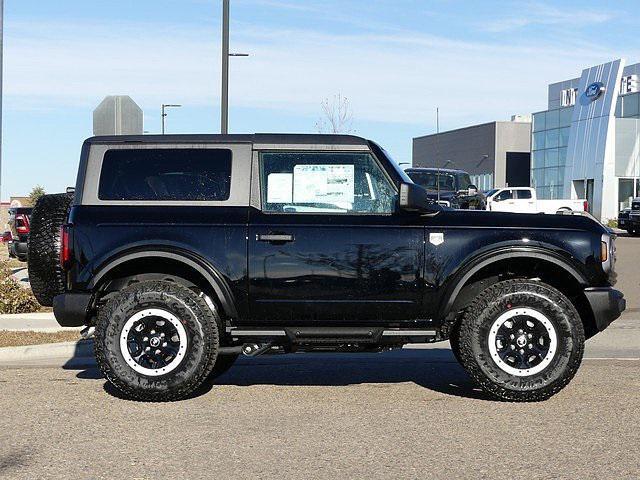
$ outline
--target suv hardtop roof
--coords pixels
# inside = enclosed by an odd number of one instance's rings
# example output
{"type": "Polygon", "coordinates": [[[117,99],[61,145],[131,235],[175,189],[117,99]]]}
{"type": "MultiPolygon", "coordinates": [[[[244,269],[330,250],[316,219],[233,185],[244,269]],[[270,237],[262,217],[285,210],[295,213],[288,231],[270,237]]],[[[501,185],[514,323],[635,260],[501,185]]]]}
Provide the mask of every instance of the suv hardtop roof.
{"type": "Polygon", "coordinates": [[[369,140],[353,135],[319,134],[290,134],[268,133],[258,133],[254,134],[178,134],[156,135],[132,135],[98,136],[88,138],[85,143],[90,144],[121,143],[227,143],[290,144],[357,145],[368,145],[369,140]]]}
{"type": "Polygon", "coordinates": [[[448,169],[442,168],[438,169],[437,167],[413,167],[405,169],[405,173],[416,172],[430,172],[451,173],[459,173],[466,174],[469,173],[463,170],[455,169],[448,169]]]}

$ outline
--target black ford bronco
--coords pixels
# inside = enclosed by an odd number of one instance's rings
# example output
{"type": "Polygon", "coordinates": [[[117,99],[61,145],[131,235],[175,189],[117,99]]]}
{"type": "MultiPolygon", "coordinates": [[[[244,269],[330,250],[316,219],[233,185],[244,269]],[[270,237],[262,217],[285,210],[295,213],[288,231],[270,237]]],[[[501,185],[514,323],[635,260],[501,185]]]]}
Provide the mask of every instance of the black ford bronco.
{"type": "Polygon", "coordinates": [[[141,400],[172,400],[185,397],[229,368],[238,356],[309,351],[372,352],[401,347],[406,344],[449,340],[454,354],[472,378],[495,397],[511,401],[534,401],[548,398],[568,384],[581,363],[585,339],[606,328],[626,308],[622,294],[611,287],[615,282],[615,237],[597,221],[581,216],[518,214],[447,209],[430,200],[425,189],[413,183],[377,144],[356,136],[256,134],[98,137],[87,140],[82,149],[75,193],[43,196],[33,211],[29,249],[29,269],[34,292],[43,305],[52,305],[59,324],[95,328],[95,357],[106,378],[126,396],[141,400]]]}

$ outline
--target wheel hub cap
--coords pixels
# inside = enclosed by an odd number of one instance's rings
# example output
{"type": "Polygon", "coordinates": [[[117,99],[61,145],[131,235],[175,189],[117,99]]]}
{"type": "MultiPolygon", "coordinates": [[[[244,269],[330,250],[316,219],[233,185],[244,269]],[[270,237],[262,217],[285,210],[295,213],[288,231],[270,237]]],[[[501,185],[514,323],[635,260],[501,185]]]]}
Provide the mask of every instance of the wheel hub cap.
{"type": "Polygon", "coordinates": [[[558,341],[556,331],[554,326],[547,316],[536,310],[526,307],[509,310],[498,317],[491,326],[489,333],[488,344],[491,358],[500,369],[512,375],[519,376],[529,376],[538,373],[547,368],[555,356],[558,341]]]}
{"type": "Polygon", "coordinates": [[[176,369],[183,359],[186,352],[187,340],[186,329],[176,316],[169,312],[158,308],[149,308],[141,311],[130,317],[125,323],[120,336],[120,350],[125,361],[133,370],[144,375],[151,376],[165,375],[176,369]]]}

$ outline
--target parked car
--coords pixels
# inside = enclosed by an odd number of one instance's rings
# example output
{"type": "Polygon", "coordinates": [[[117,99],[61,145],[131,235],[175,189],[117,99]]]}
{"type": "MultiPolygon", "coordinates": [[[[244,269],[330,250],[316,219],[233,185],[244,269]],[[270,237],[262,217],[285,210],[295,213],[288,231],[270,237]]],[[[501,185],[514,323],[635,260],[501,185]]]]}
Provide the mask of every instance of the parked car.
{"type": "Polygon", "coordinates": [[[414,183],[376,143],[356,136],[259,134],[253,135],[187,135],[95,137],[84,142],[74,194],[45,195],[33,210],[29,248],[29,275],[34,293],[43,305],[52,305],[59,325],[95,328],[95,357],[106,379],[129,398],[158,401],[182,399],[230,368],[238,355],[253,357],[266,353],[383,351],[409,344],[449,340],[455,356],[482,389],[508,401],[535,401],[549,398],[568,384],[580,365],[586,339],[607,327],[625,309],[624,295],[615,289],[615,236],[597,222],[583,216],[531,215],[485,212],[474,215],[436,205],[424,189],[414,183]]]}
{"type": "Polygon", "coordinates": [[[634,235],[640,232],[640,198],[632,198],[631,206],[620,211],[618,215],[618,228],[626,230],[629,234],[634,235]]]}
{"type": "Polygon", "coordinates": [[[630,218],[631,208],[627,207],[619,211],[617,222],[619,228],[627,231],[629,234],[633,235],[637,229],[640,229],[640,221],[638,222],[638,226],[636,227],[631,223],[630,218]]]}
{"type": "Polygon", "coordinates": [[[469,209],[484,210],[486,206],[486,199],[483,192],[479,191],[476,186],[472,184],[468,173],[461,170],[429,168],[410,168],[405,170],[406,174],[410,177],[412,181],[426,189],[428,193],[428,197],[441,205],[457,209],[469,209]]]}
{"type": "Polygon", "coordinates": [[[552,214],[569,212],[574,211],[588,211],[588,204],[587,200],[581,199],[560,199],[548,200],[538,199],[536,193],[535,189],[527,187],[510,187],[490,190],[487,194],[487,209],[491,211],[496,211],[522,213],[543,213],[552,214]]]}
{"type": "Polygon", "coordinates": [[[7,243],[8,251],[10,257],[15,258],[26,263],[28,257],[27,250],[27,246],[30,230],[30,216],[32,211],[32,207],[15,207],[9,209],[9,217],[8,224],[10,229],[11,237],[7,243]]]}

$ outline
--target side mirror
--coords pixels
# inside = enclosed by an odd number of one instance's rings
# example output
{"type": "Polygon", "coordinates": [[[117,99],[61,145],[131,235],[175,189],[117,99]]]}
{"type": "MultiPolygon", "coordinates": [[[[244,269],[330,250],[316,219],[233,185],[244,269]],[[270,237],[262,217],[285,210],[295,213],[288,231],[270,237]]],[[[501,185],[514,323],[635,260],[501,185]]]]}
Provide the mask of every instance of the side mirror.
{"type": "Polygon", "coordinates": [[[476,195],[478,192],[478,187],[472,184],[468,186],[468,195],[471,196],[476,195]]]}
{"type": "Polygon", "coordinates": [[[426,190],[422,187],[413,183],[402,183],[400,186],[400,192],[399,205],[403,210],[421,212],[433,212],[442,210],[442,207],[434,202],[429,196],[426,190]]]}

